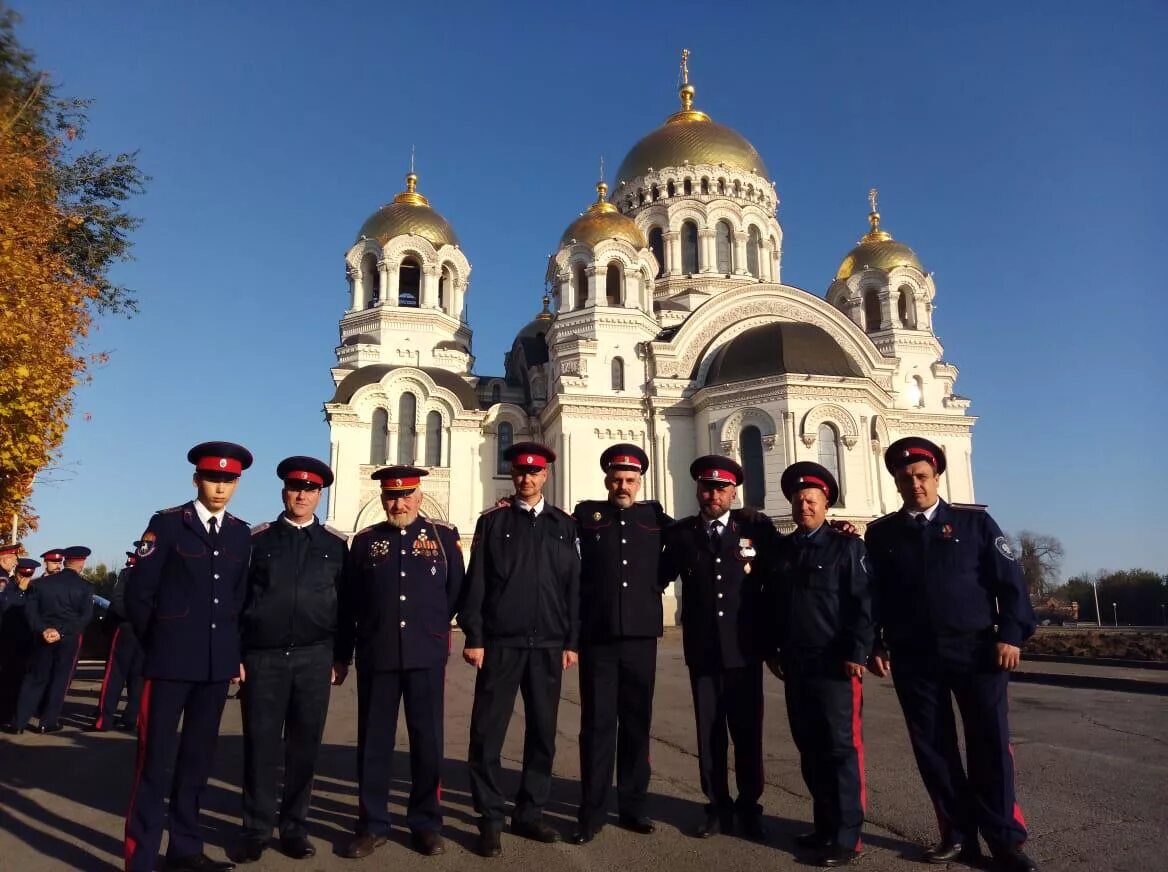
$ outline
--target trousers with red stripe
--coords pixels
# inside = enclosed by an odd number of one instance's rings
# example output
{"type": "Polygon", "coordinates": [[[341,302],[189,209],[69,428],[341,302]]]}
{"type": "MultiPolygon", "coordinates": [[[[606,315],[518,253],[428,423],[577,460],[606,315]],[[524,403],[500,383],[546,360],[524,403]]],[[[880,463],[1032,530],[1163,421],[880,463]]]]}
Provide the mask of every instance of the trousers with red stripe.
{"type": "Polygon", "coordinates": [[[963,664],[944,658],[893,654],[892,679],[905,716],[910,740],[922,779],[935,807],[942,840],[959,843],[974,842],[979,831],[992,851],[1022,844],[1027,838],[1026,824],[1016,800],[1013,755],[1009,740],[1007,691],[1009,675],[988,663],[985,655],[963,664]],[[953,705],[954,700],[961,715],[966,743],[967,765],[962,764],[953,705]]]}
{"type": "Polygon", "coordinates": [[[187,858],[203,853],[203,841],[198,820],[201,800],[212,766],[221,718],[228,691],[228,681],[198,682],[153,679],[146,682],[138,725],[138,753],[135,779],[125,826],[125,872],[148,871],[154,868],[167,816],[166,799],[169,794],[169,839],[167,856],[172,859],[187,858]]]}
{"type": "Polygon", "coordinates": [[[144,652],[128,622],[122,622],[116,630],[111,643],[99,698],[95,727],[99,729],[108,729],[114,724],[122,691],[126,690],[126,705],[121,720],[129,725],[137,721],[144,680],[142,674],[144,659],[144,652]]]}
{"type": "Polygon", "coordinates": [[[792,664],[784,664],[784,687],[789,721],[793,739],[800,754],[801,772],[812,798],[814,833],[843,848],[859,851],[866,806],[862,731],[861,727],[862,691],[860,679],[844,677],[842,662],[833,661],[833,674],[827,674],[826,670],[801,670],[792,664]]]}

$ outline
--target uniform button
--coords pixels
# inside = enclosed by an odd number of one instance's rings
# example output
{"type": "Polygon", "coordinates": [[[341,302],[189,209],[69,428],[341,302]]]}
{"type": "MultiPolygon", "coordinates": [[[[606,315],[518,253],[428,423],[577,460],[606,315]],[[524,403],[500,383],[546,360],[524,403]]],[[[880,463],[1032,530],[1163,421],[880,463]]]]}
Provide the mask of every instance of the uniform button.
{"type": "Polygon", "coordinates": [[[407,530],[403,529],[400,531],[400,535],[404,536],[406,535],[406,531],[407,530]]]}
{"type": "Polygon", "coordinates": [[[718,611],[718,616],[720,617],[724,616],[724,612],[722,611],[718,611]]]}
{"type": "Polygon", "coordinates": [[[715,560],[716,563],[720,563],[721,561],[720,557],[717,557],[715,560]]]}
{"type": "Polygon", "coordinates": [[[623,565],[627,565],[628,564],[628,560],[627,559],[623,559],[622,562],[623,565]]]}
{"type": "Polygon", "coordinates": [[[405,577],[406,576],[406,572],[405,571],[401,571],[400,573],[401,577],[405,577]]]}
{"type": "Polygon", "coordinates": [[[724,594],[722,592],[718,592],[717,597],[719,598],[723,598],[724,594]]]}
{"type": "Polygon", "coordinates": [[[620,522],[623,527],[624,524],[625,526],[627,522],[625,520],[621,520],[621,522],[620,522]]]}
{"type": "Polygon", "coordinates": [[[218,550],[214,550],[216,551],[213,551],[213,556],[217,556],[219,555],[219,551],[218,550]]]}
{"type": "Polygon", "coordinates": [[[407,550],[403,549],[400,551],[401,555],[405,555],[407,550]]]}
{"type": "Polygon", "coordinates": [[[212,603],[217,605],[219,603],[219,599],[218,598],[214,598],[212,603]]]}
{"type": "Polygon", "coordinates": [[[622,544],[627,544],[627,539],[623,539],[621,540],[622,544]]]}
{"type": "Polygon", "coordinates": [[[720,581],[722,578],[722,576],[720,574],[715,576],[716,580],[720,581]]]}
{"type": "Polygon", "coordinates": [[[400,623],[400,627],[403,628],[407,627],[406,626],[406,621],[401,621],[400,623]]]}
{"type": "Polygon", "coordinates": [[[622,587],[627,588],[628,586],[628,582],[622,582],[622,587]]]}
{"type": "Polygon", "coordinates": [[[220,576],[217,572],[213,576],[214,579],[217,580],[221,577],[220,576]]]}
{"type": "Polygon", "coordinates": [[[399,596],[399,600],[401,601],[405,601],[406,599],[406,595],[403,594],[399,596]]]}
{"type": "Polygon", "coordinates": [[[214,623],[213,622],[210,626],[211,629],[215,629],[216,628],[216,624],[214,623]]]}

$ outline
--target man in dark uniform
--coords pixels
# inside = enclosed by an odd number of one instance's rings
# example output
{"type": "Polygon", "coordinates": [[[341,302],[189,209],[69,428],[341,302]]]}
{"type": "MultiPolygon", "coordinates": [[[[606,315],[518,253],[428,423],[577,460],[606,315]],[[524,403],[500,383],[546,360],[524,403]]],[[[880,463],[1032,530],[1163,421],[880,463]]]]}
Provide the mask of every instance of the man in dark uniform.
{"type": "Polygon", "coordinates": [[[52,575],[61,571],[64,567],[64,554],[63,549],[51,549],[40,555],[43,562],[42,577],[52,575]]]}
{"type": "Polygon", "coordinates": [[[701,787],[707,799],[704,818],[694,832],[699,839],[734,830],[736,816],[745,836],[758,840],[765,838],[759,802],[763,789],[762,732],[763,701],[762,672],[764,645],[760,632],[762,577],[773,565],[778,535],[771,520],[759,513],[731,509],[744,473],[736,462],[720,455],[698,457],[689,469],[696,482],[700,514],[680,520],[666,531],[661,566],[661,582],[681,577],[683,650],[690,677],[696,719],[701,787]],[[727,731],[734,745],[738,798],[732,801],[728,788],[727,731]]]}
{"type": "Polygon", "coordinates": [[[61,571],[42,578],[32,585],[25,606],[25,616],[34,639],[28,670],[22,682],[13,721],[4,728],[9,734],[22,732],[33,713],[40,706],[38,733],[53,733],[62,730],[58,720],[75,666],[83,632],[93,615],[92,587],[79,573],[91,550],[82,546],[74,546],[62,551],[67,566],[61,571]]]}
{"type": "Polygon", "coordinates": [[[424,855],[443,854],[440,770],[443,757],[444,675],[450,648],[450,623],[462,591],[464,568],[457,528],[421,515],[421,479],[428,471],[410,466],[392,466],[375,471],[371,478],[381,481],[381,499],[387,520],[360,531],[354,539],[342,580],[341,609],[334,668],[343,681],[355,648],[358,692],[358,776],[359,810],[355,837],[341,853],[349,858],[364,858],[386,842],[390,829],[388,801],[399,706],[403,700],[409,741],[411,787],[406,817],[414,848],[424,855]]]}
{"type": "Polygon", "coordinates": [[[800,753],[801,772],[813,800],[813,831],[796,838],[797,845],[819,851],[818,863],[829,868],[844,865],[858,858],[866,802],[862,728],[862,676],[873,641],[870,589],[863,541],[833,529],[826,523],[826,511],[838,501],[840,487],[832,474],[820,464],[804,461],[790,465],[781,476],[781,490],[791,504],[796,531],[778,542],[777,572],[768,579],[766,620],[774,635],[768,654],[768,667],[783,680],[791,734],[800,753]]]}
{"type": "Polygon", "coordinates": [[[124,602],[135,633],[145,649],[145,686],[139,720],[137,767],[126,820],[124,853],[126,871],[152,870],[160,847],[168,793],[170,836],[165,867],[169,870],[231,870],[234,864],[212,860],[205,855],[198,819],[201,798],[211,768],[229,683],[238,679],[241,659],[238,620],[245,596],[250,545],[250,526],[225,511],[243,470],[251,466],[252,456],[244,447],[228,442],[205,442],[193,447],[186,457],[195,467],[196,500],[155,513],[141,539],[137,563],[128,579],[124,602]]]}
{"type": "Polygon", "coordinates": [[[941,840],[923,854],[927,862],[973,861],[980,856],[978,831],[985,839],[999,869],[1026,872],[1037,868],[1021,849],[1028,832],[1015,796],[1013,756],[1009,741],[1007,694],[1009,672],[1018,665],[1021,644],[1033,633],[1036,623],[1020,568],[1000,528],[982,506],[949,504],[938,497],[939,481],[947,463],[942,449],[925,438],[907,437],[892,443],[884,457],[905,505],[901,510],[870,523],[866,537],[873,577],[878,635],[870,666],[876,675],[892,674],[921,776],[937,812],[941,840]],[[967,768],[962,767],[951,700],[955,699],[961,712],[967,743],[967,768]]]}
{"type": "Polygon", "coordinates": [[[501,750],[518,691],[524,700],[525,730],[522,776],[511,819],[511,833],[546,843],[559,841],[559,833],[543,820],[543,809],[549,796],[562,673],[578,661],[580,623],[579,610],[580,564],[576,526],[571,516],[550,504],[543,496],[548,464],[555,461],[555,453],[545,445],[523,441],[507,450],[515,493],[510,504],[485,511],[476,524],[464,601],[459,610],[459,624],[465,635],[463,658],[478,669],[472,709],[468,757],[473,800],[479,819],[478,853],[489,858],[500,854],[505,802],[499,787],[501,750]]]}
{"type": "MultiPolygon", "coordinates": [[[[144,680],[142,673],[144,653],[127,616],[125,604],[125,587],[130,573],[137,560],[136,551],[127,551],[125,565],[118,576],[111,594],[108,613],[117,626],[111,640],[94,722],[88,731],[103,732],[113,728],[124,730],[134,729],[138,716],[144,680]],[[121,717],[117,716],[118,705],[123,689],[126,689],[126,705],[121,717]]],[[[138,548],[143,543],[136,541],[133,547],[138,548]]]]}
{"type": "Polygon", "coordinates": [[[317,521],[315,514],[323,489],[332,485],[334,476],[328,465],[314,457],[296,456],[281,460],[275,472],[284,484],[280,494],[285,509],[274,522],[261,524],[252,530],[247,592],[241,621],[243,662],[240,668],[244,750],[244,773],[242,797],[242,839],[235,858],[246,863],[260,860],[274,828],[278,826],[281,852],[297,860],[314,856],[315,848],[307,837],[307,818],[315,769],[329,703],[339,586],[348,544],[342,535],[317,521]],[[283,750],[283,796],[277,796],[283,750]]]}
{"type": "Polygon", "coordinates": [[[604,825],[615,757],[620,826],[640,834],[653,833],[654,825],[644,812],[650,776],[649,741],[658,639],[663,633],[662,586],[659,576],[662,531],[673,521],[656,502],[635,502],[650,461],[644,451],[634,444],[611,445],[600,457],[608,499],[579,502],[573,514],[579,535],[581,554],[580,608],[581,618],[580,683],[581,715],[580,748],[581,765],[581,801],[578,813],[579,828],[571,840],[578,845],[591,841],[604,825]]]}
{"type": "Polygon", "coordinates": [[[4,591],[8,585],[16,582],[16,573],[21,547],[20,543],[0,544],[0,603],[2,603],[4,591]]]}
{"type": "Polygon", "coordinates": [[[40,561],[23,557],[18,559],[15,571],[15,579],[6,588],[0,602],[0,722],[9,723],[15,718],[15,710],[22,682],[27,669],[35,638],[27,622],[26,607],[29,585],[40,561]]]}

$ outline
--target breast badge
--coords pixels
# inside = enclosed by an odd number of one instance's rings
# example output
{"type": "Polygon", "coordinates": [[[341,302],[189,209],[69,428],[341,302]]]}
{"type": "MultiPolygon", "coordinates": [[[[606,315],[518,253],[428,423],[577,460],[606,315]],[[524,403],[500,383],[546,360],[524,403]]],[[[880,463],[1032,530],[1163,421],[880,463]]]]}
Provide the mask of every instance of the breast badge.
{"type": "Polygon", "coordinates": [[[390,550],[391,544],[388,540],[376,540],[370,544],[370,554],[372,558],[378,560],[387,556],[390,550]]]}
{"type": "Polygon", "coordinates": [[[751,539],[747,538],[740,538],[739,543],[739,555],[742,559],[747,560],[754,558],[757,554],[751,539]]]}
{"type": "Polygon", "coordinates": [[[412,547],[412,553],[414,557],[436,558],[439,554],[439,543],[435,540],[429,538],[426,530],[424,528],[419,534],[412,547]]]}

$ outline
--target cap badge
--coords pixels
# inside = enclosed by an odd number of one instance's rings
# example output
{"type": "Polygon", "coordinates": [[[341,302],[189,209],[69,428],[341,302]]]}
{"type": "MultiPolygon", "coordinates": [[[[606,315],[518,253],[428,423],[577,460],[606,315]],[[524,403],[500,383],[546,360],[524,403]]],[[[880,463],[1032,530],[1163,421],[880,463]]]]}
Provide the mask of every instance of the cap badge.
{"type": "Polygon", "coordinates": [[[526,464],[530,464],[534,463],[534,457],[531,455],[527,455],[525,459],[526,464]]]}
{"type": "Polygon", "coordinates": [[[402,479],[397,477],[394,481],[395,486],[400,487],[402,486],[402,479]]]}
{"type": "Polygon", "coordinates": [[[226,458],[220,458],[218,462],[218,466],[222,469],[226,468],[228,462],[226,458]]]}

